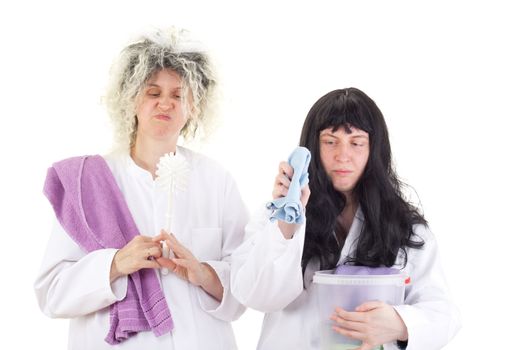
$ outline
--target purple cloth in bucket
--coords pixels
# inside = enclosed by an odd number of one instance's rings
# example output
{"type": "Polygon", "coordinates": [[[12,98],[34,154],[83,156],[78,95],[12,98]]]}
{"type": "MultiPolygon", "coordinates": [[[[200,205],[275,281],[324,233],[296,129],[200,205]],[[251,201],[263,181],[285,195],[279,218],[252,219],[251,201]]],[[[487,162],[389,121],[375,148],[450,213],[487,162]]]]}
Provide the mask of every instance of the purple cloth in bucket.
{"type": "Polygon", "coordinates": [[[375,300],[383,301],[392,305],[402,304],[404,298],[405,280],[405,276],[399,269],[386,267],[374,267],[343,265],[339,265],[333,270],[332,277],[338,279],[337,286],[329,287],[332,300],[347,310],[353,310],[363,302],[375,300]]]}
{"type": "Polygon", "coordinates": [[[395,275],[401,273],[398,269],[386,267],[375,267],[359,266],[355,266],[343,264],[336,267],[333,273],[337,275],[395,275]]]}

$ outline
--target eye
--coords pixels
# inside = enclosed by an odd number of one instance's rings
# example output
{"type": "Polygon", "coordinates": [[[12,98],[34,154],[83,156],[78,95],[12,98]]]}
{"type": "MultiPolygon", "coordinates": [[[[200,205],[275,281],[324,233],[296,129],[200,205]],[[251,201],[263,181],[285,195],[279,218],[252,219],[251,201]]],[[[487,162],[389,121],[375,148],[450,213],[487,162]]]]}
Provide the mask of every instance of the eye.
{"type": "Polygon", "coordinates": [[[331,140],[322,140],[321,142],[326,145],[335,145],[335,141],[331,140]]]}
{"type": "Polygon", "coordinates": [[[146,94],[147,96],[152,97],[158,97],[160,96],[160,92],[156,91],[147,91],[146,94]]]}
{"type": "Polygon", "coordinates": [[[145,94],[146,96],[151,97],[159,97],[161,92],[160,89],[156,88],[148,88],[150,89],[146,89],[145,94]]]}

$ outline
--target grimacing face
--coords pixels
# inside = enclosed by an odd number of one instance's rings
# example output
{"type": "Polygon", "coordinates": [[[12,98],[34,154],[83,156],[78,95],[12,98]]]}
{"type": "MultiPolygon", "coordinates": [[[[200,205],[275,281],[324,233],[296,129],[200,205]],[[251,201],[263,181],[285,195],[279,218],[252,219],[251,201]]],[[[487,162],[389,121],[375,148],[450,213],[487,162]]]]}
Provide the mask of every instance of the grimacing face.
{"type": "Polygon", "coordinates": [[[320,133],[319,139],[320,143],[320,154],[321,162],[325,171],[330,179],[335,189],[340,192],[349,195],[361,177],[363,173],[367,163],[369,155],[369,133],[351,126],[351,133],[347,133],[344,127],[340,127],[335,131],[331,128],[324,129],[320,133]]]}
{"type": "Polygon", "coordinates": [[[190,96],[182,100],[183,86],[183,82],[179,74],[172,70],[166,69],[162,69],[154,74],[147,82],[144,88],[137,97],[137,103],[136,112],[138,125],[137,126],[137,140],[148,138],[169,141],[177,138],[188,120],[190,108],[183,105],[184,100],[190,105],[192,101],[190,96]]]}

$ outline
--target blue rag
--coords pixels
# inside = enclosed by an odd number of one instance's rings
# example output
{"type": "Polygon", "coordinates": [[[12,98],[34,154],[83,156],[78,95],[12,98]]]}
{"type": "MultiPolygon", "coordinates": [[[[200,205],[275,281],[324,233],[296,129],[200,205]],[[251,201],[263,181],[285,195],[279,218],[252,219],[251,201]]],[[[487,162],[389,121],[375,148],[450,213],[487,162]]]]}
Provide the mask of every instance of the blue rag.
{"type": "Polygon", "coordinates": [[[268,209],[274,210],[270,218],[271,221],[280,220],[289,223],[303,224],[304,220],[303,206],[300,200],[301,196],[301,188],[308,184],[308,168],[311,156],[310,151],[304,147],[297,147],[289,157],[288,162],[292,167],[294,171],[288,191],[287,196],[276,199],[267,204],[268,209]]]}

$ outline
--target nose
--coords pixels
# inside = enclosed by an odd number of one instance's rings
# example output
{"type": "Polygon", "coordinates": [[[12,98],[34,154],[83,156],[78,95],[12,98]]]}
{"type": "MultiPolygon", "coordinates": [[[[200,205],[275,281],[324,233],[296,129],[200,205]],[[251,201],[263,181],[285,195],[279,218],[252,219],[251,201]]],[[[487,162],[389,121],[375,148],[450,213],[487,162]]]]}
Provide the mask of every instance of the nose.
{"type": "Polygon", "coordinates": [[[337,147],[335,154],[335,160],[339,162],[348,162],[351,158],[351,148],[349,144],[342,142],[337,147]]]}
{"type": "Polygon", "coordinates": [[[173,108],[173,103],[170,98],[166,96],[166,97],[161,97],[158,103],[158,108],[162,111],[167,111],[173,108]]]}

